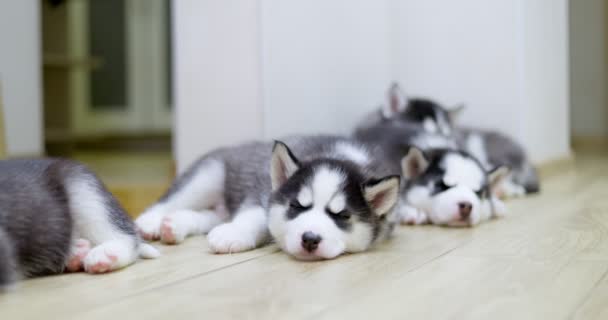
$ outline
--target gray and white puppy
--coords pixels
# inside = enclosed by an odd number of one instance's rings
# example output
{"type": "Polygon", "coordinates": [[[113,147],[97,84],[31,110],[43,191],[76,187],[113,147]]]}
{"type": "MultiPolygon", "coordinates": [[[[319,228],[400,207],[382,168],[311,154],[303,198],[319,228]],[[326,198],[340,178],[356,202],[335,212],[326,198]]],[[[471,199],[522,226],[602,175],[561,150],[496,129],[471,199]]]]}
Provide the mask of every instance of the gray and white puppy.
{"type": "Polygon", "coordinates": [[[493,196],[492,190],[503,181],[509,170],[503,167],[487,171],[478,160],[464,151],[460,151],[449,143],[449,139],[426,131],[418,124],[405,121],[392,121],[388,120],[380,125],[358,129],[355,133],[356,139],[374,150],[374,154],[381,158],[386,169],[402,175],[403,179],[400,194],[400,200],[397,211],[401,222],[405,224],[421,224],[430,223],[449,226],[473,226],[492,217],[504,215],[505,211],[504,205],[493,196]]]}
{"type": "Polygon", "coordinates": [[[182,242],[187,236],[208,233],[208,241],[211,251],[218,253],[240,252],[253,249],[268,242],[272,237],[285,252],[300,260],[332,259],[342,254],[364,251],[380,240],[387,238],[397,220],[393,210],[398,198],[400,178],[387,173],[361,144],[347,138],[328,136],[292,137],[276,143],[256,142],[212,151],[201,158],[177,179],[165,195],[137,219],[136,223],[144,238],[171,244],[182,242]]]}
{"type": "Polygon", "coordinates": [[[122,268],[134,262],[138,257],[153,258],[159,255],[158,251],[149,245],[142,243],[136,233],[134,225],[119,204],[93,173],[81,164],[72,161],[56,159],[43,159],[39,160],[12,160],[0,161],[0,286],[5,288],[20,278],[39,276],[61,273],[65,270],[74,271],[84,270],[90,273],[103,273],[122,268]]]}
{"type": "Polygon", "coordinates": [[[477,159],[465,152],[449,149],[438,149],[425,151],[412,147],[401,162],[403,178],[405,182],[400,195],[400,203],[398,211],[402,223],[409,224],[422,224],[429,223],[453,227],[468,227],[476,225],[491,218],[503,216],[506,212],[504,205],[499,199],[494,196],[492,190],[505,179],[509,172],[506,167],[500,167],[488,173],[477,159]]]}
{"type": "Polygon", "coordinates": [[[515,197],[539,192],[540,186],[538,175],[535,169],[529,160],[523,147],[511,138],[497,131],[459,127],[455,125],[455,120],[465,107],[461,106],[448,109],[430,100],[422,99],[408,99],[398,84],[394,83],[389,89],[385,104],[372,120],[367,119],[361,123],[367,127],[381,126],[396,122],[409,126],[416,122],[427,133],[433,137],[434,144],[438,145],[443,137],[445,146],[451,145],[466,151],[477,158],[488,171],[503,166],[509,167],[511,172],[509,177],[494,189],[500,197],[515,197]]]}

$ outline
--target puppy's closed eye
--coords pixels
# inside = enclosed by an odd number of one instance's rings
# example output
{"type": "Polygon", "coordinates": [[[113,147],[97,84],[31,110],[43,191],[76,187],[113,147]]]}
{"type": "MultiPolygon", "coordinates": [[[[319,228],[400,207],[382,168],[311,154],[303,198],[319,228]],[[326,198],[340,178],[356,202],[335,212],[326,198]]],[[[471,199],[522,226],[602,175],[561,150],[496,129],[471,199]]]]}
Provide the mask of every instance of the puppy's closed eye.
{"type": "Polygon", "coordinates": [[[311,205],[305,206],[301,204],[298,200],[292,200],[289,205],[290,205],[290,208],[297,210],[303,211],[304,210],[310,209],[313,206],[311,205]]]}
{"type": "Polygon", "coordinates": [[[336,219],[342,220],[346,220],[350,218],[351,216],[350,212],[349,212],[345,209],[338,212],[331,212],[333,211],[329,208],[327,208],[326,211],[330,216],[336,219]]]}

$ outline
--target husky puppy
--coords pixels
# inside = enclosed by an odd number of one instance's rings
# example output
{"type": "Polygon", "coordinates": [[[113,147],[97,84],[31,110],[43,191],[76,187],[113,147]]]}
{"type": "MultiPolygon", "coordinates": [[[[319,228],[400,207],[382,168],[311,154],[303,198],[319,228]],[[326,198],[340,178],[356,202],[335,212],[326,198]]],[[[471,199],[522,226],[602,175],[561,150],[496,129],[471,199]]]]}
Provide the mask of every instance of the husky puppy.
{"type": "Polygon", "coordinates": [[[335,258],[341,254],[363,251],[389,235],[397,219],[393,210],[398,198],[400,177],[385,174],[385,169],[375,161],[364,147],[350,139],[330,136],[294,137],[275,143],[256,142],[213,151],[202,157],[174,182],[166,194],[135,221],[143,237],[152,240],[158,239],[167,244],[181,243],[187,236],[208,233],[209,248],[216,253],[227,253],[251,250],[268,242],[271,236],[284,251],[297,259],[308,260],[335,258]]]}
{"type": "Polygon", "coordinates": [[[394,83],[388,91],[386,104],[377,112],[377,116],[364,121],[362,127],[386,126],[391,123],[398,122],[410,126],[415,122],[430,135],[432,135],[436,146],[441,139],[445,139],[445,146],[454,145],[459,149],[465,150],[478,159],[487,170],[502,166],[508,166],[511,170],[510,176],[494,189],[502,197],[515,197],[539,192],[539,180],[536,170],[529,161],[523,147],[512,139],[496,131],[485,130],[457,127],[454,123],[458,115],[465,107],[460,106],[449,109],[429,100],[419,99],[407,99],[398,84],[394,83]]]}
{"type": "Polygon", "coordinates": [[[0,246],[0,289],[5,288],[20,278],[39,276],[61,273],[65,270],[74,271],[84,270],[90,273],[103,273],[122,268],[132,263],[140,256],[147,258],[155,258],[160,254],[152,247],[142,243],[136,233],[134,225],[118,203],[94,174],[82,165],[68,160],[50,159],[41,160],[12,160],[0,161],[0,246]]]}
{"type": "Polygon", "coordinates": [[[458,151],[457,146],[444,136],[425,131],[420,124],[414,122],[389,120],[378,126],[357,129],[355,138],[371,148],[376,147],[374,154],[380,155],[387,170],[400,173],[403,179],[399,204],[397,209],[401,222],[405,224],[421,224],[430,223],[449,226],[473,226],[494,216],[499,216],[505,213],[504,205],[493,196],[494,189],[505,181],[504,177],[509,171],[505,168],[495,168],[488,172],[478,160],[464,151],[458,151]]]}
{"type": "Polygon", "coordinates": [[[401,162],[403,177],[406,182],[400,195],[400,205],[398,210],[403,224],[420,224],[429,223],[451,227],[474,226],[490,218],[504,215],[505,211],[504,204],[494,196],[492,191],[508,174],[508,168],[502,167],[487,172],[478,160],[463,151],[444,149],[437,149],[424,152],[413,146],[401,162]]]}
{"type": "Polygon", "coordinates": [[[386,94],[386,101],[377,109],[368,114],[362,122],[357,127],[356,131],[360,131],[382,125],[390,125],[401,124],[422,129],[427,133],[432,134],[436,134],[444,138],[452,134],[453,121],[462,108],[461,106],[456,107],[452,110],[448,110],[433,101],[428,99],[418,98],[408,99],[405,95],[400,87],[397,83],[393,83],[386,94]]]}

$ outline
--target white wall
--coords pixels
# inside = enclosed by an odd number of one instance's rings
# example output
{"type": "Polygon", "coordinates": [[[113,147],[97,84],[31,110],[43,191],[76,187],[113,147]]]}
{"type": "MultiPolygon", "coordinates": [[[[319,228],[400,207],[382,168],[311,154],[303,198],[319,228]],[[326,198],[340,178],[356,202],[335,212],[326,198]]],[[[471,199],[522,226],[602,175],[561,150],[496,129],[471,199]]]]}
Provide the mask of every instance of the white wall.
{"type": "Polygon", "coordinates": [[[461,120],[465,124],[501,130],[521,141],[528,150],[533,160],[540,162],[569,155],[567,45],[567,0],[508,1],[464,0],[459,1],[439,0],[393,0],[391,13],[393,53],[393,77],[400,81],[410,95],[432,97],[447,105],[465,103],[468,107],[461,120]]]}
{"type": "Polygon", "coordinates": [[[207,0],[174,0],[174,70],[175,74],[174,93],[176,109],[175,122],[174,143],[178,166],[178,170],[182,170],[203,153],[219,146],[233,144],[241,141],[261,138],[263,133],[261,104],[259,20],[259,6],[257,1],[226,0],[221,1],[207,0]]]}
{"type": "Polygon", "coordinates": [[[456,1],[442,0],[396,0],[391,2],[393,7],[391,16],[394,48],[393,63],[393,77],[399,81],[409,95],[429,97],[449,106],[464,103],[468,107],[462,118],[463,122],[490,128],[496,128],[507,132],[518,138],[521,131],[517,120],[519,105],[518,85],[521,75],[520,54],[521,47],[520,22],[520,8],[511,1],[463,0],[456,1]]]}
{"type": "Polygon", "coordinates": [[[390,79],[388,7],[386,1],[315,0],[305,1],[284,0],[280,1],[262,0],[262,68],[265,120],[265,137],[270,138],[299,133],[335,133],[348,134],[365,113],[382,101],[382,96],[390,79]]]}
{"type": "Polygon", "coordinates": [[[449,105],[465,102],[469,107],[463,118],[465,123],[502,130],[523,143],[536,163],[569,155],[567,43],[567,0],[460,0],[407,0],[351,1],[343,0],[279,1],[261,0],[244,3],[235,0],[226,2],[181,0],[176,2],[176,68],[177,128],[176,143],[180,168],[202,153],[216,146],[262,137],[267,139],[294,133],[349,133],[361,116],[381,103],[389,82],[394,79],[400,81],[411,95],[429,96],[449,105]]]}
{"type": "Polygon", "coordinates": [[[389,81],[388,9],[385,1],[352,2],[347,0],[328,1],[222,1],[174,0],[175,77],[176,121],[175,144],[179,171],[183,170],[201,154],[219,146],[260,138],[269,139],[295,133],[349,133],[363,114],[381,102],[386,85],[389,81]]]}
{"type": "Polygon", "coordinates": [[[524,86],[520,117],[524,125],[522,142],[528,149],[533,161],[540,162],[561,158],[570,154],[570,116],[569,112],[570,102],[569,84],[568,21],[568,0],[522,0],[524,13],[524,42],[523,65],[522,69],[524,86]]]}
{"type": "Polygon", "coordinates": [[[607,65],[608,59],[608,5],[605,0],[587,0],[583,1],[570,1],[570,57],[572,81],[571,86],[571,104],[572,130],[573,136],[584,137],[595,137],[608,136],[608,69],[607,65]]]}
{"type": "Polygon", "coordinates": [[[40,36],[39,1],[30,0],[22,1],[0,1],[0,83],[4,105],[7,146],[9,156],[25,156],[38,155],[43,154],[41,91],[41,79],[40,36]]]}

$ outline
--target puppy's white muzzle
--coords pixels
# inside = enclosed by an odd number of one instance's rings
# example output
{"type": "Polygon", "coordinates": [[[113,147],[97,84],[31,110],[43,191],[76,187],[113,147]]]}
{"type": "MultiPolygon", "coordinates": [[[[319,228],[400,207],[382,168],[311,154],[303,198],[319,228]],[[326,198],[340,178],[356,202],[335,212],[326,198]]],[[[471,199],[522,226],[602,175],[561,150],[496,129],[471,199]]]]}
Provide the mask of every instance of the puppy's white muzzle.
{"type": "Polygon", "coordinates": [[[461,186],[456,186],[446,191],[436,195],[432,199],[428,214],[430,219],[434,224],[451,226],[456,227],[472,226],[478,224],[481,219],[481,211],[480,200],[474,192],[468,188],[461,186]]]}

